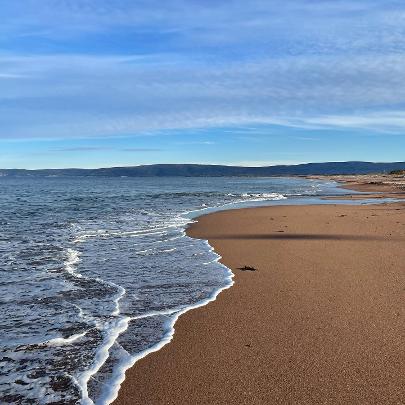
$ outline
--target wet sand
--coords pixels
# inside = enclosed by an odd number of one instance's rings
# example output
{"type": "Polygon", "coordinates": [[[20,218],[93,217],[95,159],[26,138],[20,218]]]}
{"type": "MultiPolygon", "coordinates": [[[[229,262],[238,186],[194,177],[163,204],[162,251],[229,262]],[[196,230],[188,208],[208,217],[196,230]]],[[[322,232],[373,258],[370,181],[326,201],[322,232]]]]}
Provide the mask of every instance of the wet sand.
{"type": "Polygon", "coordinates": [[[235,274],[235,285],[220,294],[215,302],[187,313],[178,320],[173,341],[158,352],[144,358],[128,371],[116,404],[398,404],[405,403],[405,267],[405,202],[388,205],[360,206],[302,206],[251,208],[220,212],[201,217],[188,231],[189,236],[207,239],[235,274]],[[256,267],[256,271],[237,270],[245,265],[256,267]]]}

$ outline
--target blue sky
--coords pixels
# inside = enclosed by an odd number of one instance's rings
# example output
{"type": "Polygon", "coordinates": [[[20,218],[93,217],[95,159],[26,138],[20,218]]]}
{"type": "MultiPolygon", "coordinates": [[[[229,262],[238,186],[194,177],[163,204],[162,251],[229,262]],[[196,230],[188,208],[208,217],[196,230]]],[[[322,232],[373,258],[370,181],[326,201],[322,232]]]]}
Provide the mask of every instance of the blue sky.
{"type": "Polygon", "coordinates": [[[0,0],[0,168],[93,167],[158,163],[202,163],[256,165],[336,160],[363,160],[384,161],[405,160],[405,5],[402,1],[362,0],[291,0],[287,1],[267,0],[166,0],[0,0]]]}

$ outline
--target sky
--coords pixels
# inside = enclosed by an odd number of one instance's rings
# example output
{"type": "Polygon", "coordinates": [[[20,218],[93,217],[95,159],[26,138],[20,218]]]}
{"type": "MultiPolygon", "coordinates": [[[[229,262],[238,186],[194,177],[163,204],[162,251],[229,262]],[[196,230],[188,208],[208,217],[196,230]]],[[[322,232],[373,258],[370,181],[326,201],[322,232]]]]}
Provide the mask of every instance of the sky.
{"type": "Polygon", "coordinates": [[[158,163],[192,163],[250,165],[255,166],[309,162],[357,160],[380,161],[405,161],[405,2],[385,0],[222,0],[0,0],[0,168],[46,168],[127,166],[158,163]]]}

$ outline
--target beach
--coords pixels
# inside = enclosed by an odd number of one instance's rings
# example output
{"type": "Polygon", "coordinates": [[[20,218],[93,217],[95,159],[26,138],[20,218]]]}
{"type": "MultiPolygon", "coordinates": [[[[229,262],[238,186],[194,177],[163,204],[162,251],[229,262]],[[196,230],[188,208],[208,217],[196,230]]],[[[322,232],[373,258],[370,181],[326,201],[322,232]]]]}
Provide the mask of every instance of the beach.
{"type": "Polygon", "coordinates": [[[128,372],[115,404],[334,404],[346,403],[365,404],[397,404],[405,402],[405,386],[404,382],[405,356],[403,348],[405,325],[404,310],[405,280],[404,264],[405,258],[405,203],[361,206],[355,205],[277,206],[223,211],[200,217],[187,231],[189,236],[208,240],[210,244],[222,257],[221,262],[233,270],[235,285],[220,294],[216,300],[201,308],[187,312],[176,321],[174,339],[159,351],[140,360],[128,372]],[[254,267],[255,271],[243,270],[244,266],[254,267]]]}

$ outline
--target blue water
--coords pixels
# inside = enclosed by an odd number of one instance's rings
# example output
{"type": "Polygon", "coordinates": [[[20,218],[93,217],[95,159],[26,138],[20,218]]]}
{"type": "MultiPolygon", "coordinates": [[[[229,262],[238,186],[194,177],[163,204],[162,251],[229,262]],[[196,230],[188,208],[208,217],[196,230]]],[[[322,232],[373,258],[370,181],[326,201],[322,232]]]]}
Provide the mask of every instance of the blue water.
{"type": "Polygon", "coordinates": [[[231,285],[232,273],[218,262],[218,257],[205,241],[190,239],[183,231],[192,218],[212,208],[216,209],[274,201],[293,201],[314,196],[345,193],[333,184],[312,180],[279,178],[2,178],[0,182],[0,307],[2,314],[0,321],[0,403],[27,404],[76,404],[109,403],[115,398],[126,369],[146,353],[156,350],[171,338],[175,321],[180,313],[192,307],[204,304],[222,289],[231,285]]]}

